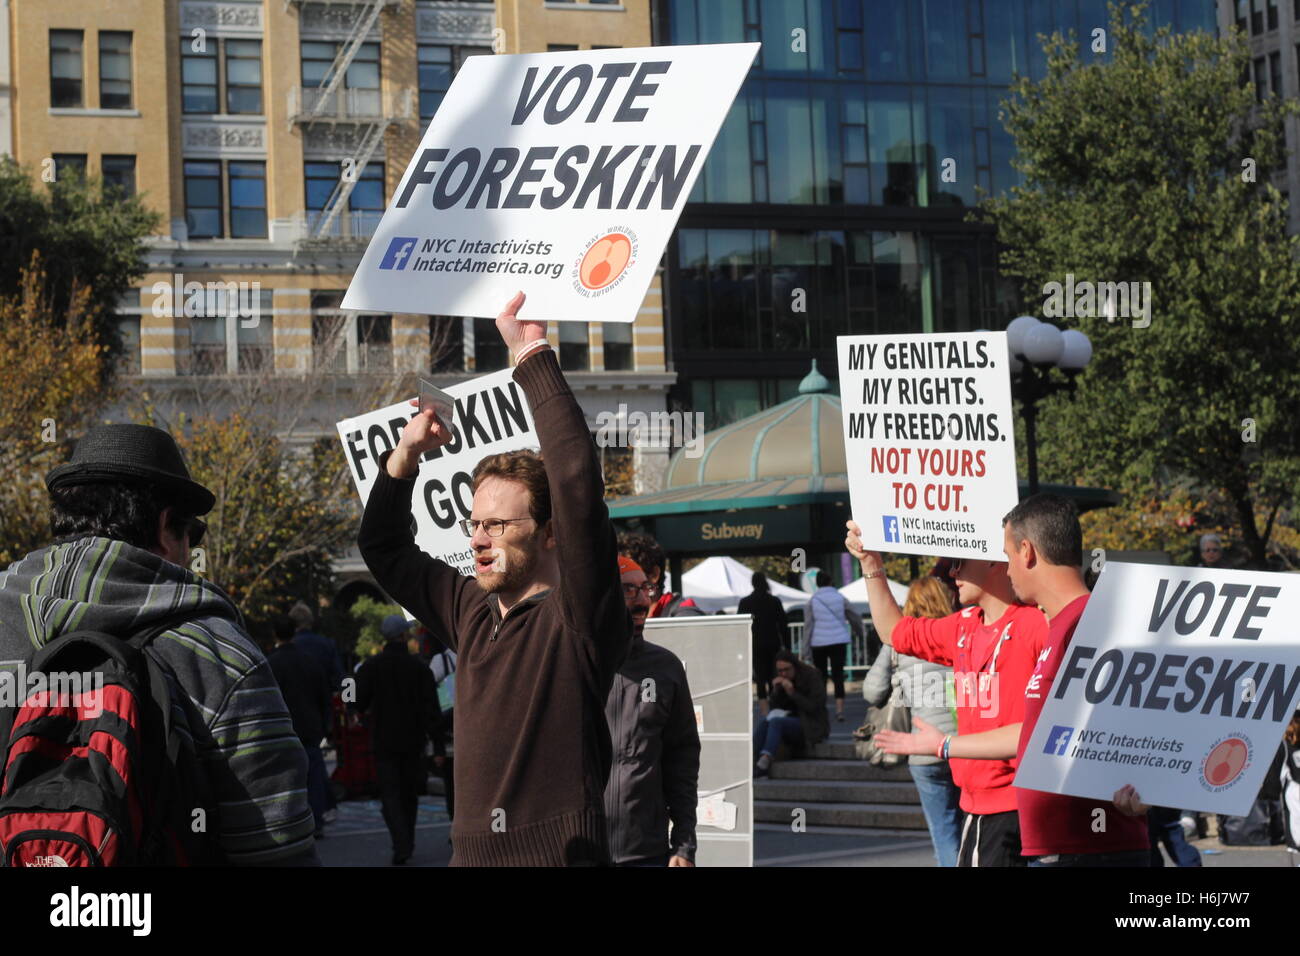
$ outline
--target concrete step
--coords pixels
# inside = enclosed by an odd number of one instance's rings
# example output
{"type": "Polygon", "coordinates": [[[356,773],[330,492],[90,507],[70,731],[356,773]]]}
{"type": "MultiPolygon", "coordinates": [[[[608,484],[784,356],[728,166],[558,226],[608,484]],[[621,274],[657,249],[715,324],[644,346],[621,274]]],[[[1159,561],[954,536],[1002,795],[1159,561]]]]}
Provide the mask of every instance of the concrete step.
{"type": "Polygon", "coordinates": [[[853,742],[851,738],[847,740],[828,740],[816,745],[812,752],[812,758],[840,760],[850,760],[860,762],[856,754],[853,742]]]}
{"type": "Polygon", "coordinates": [[[788,801],[755,799],[753,805],[755,822],[791,824],[796,818],[792,811],[799,809],[805,811],[803,822],[810,826],[885,828],[926,831],[926,825],[921,807],[903,804],[821,803],[794,804],[788,801]]]}
{"type": "Polygon", "coordinates": [[[912,778],[906,766],[887,768],[878,767],[861,760],[815,759],[799,759],[795,760],[778,761],[771,766],[770,773],[771,779],[837,780],[911,782],[912,778]]]}
{"type": "Polygon", "coordinates": [[[868,782],[835,780],[761,779],[755,781],[755,799],[783,801],[802,806],[818,803],[908,804],[920,805],[917,790],[911,782],[868,782]]]}

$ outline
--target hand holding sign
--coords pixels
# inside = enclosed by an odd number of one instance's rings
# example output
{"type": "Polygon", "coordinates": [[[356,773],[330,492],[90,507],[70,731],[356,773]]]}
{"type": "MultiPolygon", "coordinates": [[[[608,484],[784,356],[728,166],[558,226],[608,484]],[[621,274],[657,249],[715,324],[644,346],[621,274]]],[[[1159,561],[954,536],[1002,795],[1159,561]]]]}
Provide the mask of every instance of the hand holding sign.
{"type": "Polygon", "coordinates": [[[518,359],[519,350],[530,343],[539,340],[545,340],[547,336],[547,323],[521,320],[516,317],[527,298],[521,290],[514,295],[496,319],[496,326],[512,357],[518,359]]]}
{"type": "Polygon", "coordinates": [[[864,574],[870,574],[883,570],[883,559],[879,552],[868,550],[863,546],[861,539],[861,530],[855,521],[850,520],[845,523],[848,530],[845,541],[846,550],[856,559],[860,562],[864,574]]]}
{"type": "Polygon", "coordinates": [[[1114,793],[1112,801],[1118,810],[1125,815],[1131,817],[1144,816],[1150,808],[1147,804],[1142,803],[1139,795],[1133,785],[1127,784],[1114,793]]]}
{"type": "MultiPolygon", "coordinates": [[[[417,473],[420,457],[426,453],[447,443],[452,439],[448,425],[439,420],[433,408],[425,408],[404,426],[398,446],[389,457],[387,467],[389,475],[395,478],[411,478],[417,473]]],[[[410,401],[411,406],[419,407],[419,399],[410,401]]]]}

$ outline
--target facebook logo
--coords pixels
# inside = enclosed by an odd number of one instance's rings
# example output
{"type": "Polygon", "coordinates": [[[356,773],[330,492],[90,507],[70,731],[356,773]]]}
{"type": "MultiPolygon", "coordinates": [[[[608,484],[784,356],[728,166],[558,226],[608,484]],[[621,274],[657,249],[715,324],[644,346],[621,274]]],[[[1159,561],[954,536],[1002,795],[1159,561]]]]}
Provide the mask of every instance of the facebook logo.
{"type": "Polygon", "coordinates": [[[390,244],[379,265],[380,270],[400,270],[405,268],[409,255],[414,248],[417,241],[416,237],[403,237],[399,236],[391,240],[390,244]]]}
{"type": "Polygon", "coordinates": [[[1074,728],[1054,724],[1047,738],[1047,742],[1043,752],[1058,756],[1064,755],[1074,728]]]}
{"type": "Polygon", "coordinates": [[[896,516],[883,516],[884,537],[886,542],[895,543],[900,542],[900,537],[898,527],[898,520],[896,516]]]}

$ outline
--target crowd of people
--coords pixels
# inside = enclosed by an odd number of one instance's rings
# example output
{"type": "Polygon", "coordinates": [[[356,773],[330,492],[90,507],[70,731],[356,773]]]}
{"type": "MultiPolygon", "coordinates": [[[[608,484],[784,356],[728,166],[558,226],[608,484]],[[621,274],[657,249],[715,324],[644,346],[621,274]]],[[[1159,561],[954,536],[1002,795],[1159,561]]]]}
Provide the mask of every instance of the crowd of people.
{"type": "MultiPolygon", "coordinates": [[[[383,621],[384,649],[346,676],[333,643],[314,631],[311,609],[297,605],[274,623],[275,648],[264,657],[227,594],[186,567],[216,499],[190,476],[173,437],[154,427],[114,424],[93,429],[47,478],[55,542],[0,572],[0,659],[51,672],[69,653],[113,687],[112,710],[32,696],[2,723],[7,788],[0,798],[0,844],[8,861],[28,865],[140,863],[313,864],[333,807],[321,748],[335,691],[367,719],[393,864],[412,857],[427,748],[447,779],[453,865],[602,865],[690,868],[695,862],[700,743],[686,670],[674,654],[644,639],[647,618],[703,613],[688,599],[666,592],[664,552],[646,535],[617,537],[604,501],[601,468],[586,421],[539,323],[519,320],[520,293],[496,321],[533,414],[541,450],[489,455],[472,471],[473,508],[462,524],[474,555],[473,577],[427,555],[414,541],[411,507],[419,461],[452,438],[432,408],[415,413],[380,464],[357,537],[361,555],[380,586],[428,632],[426,658],[409,653],[412,620],[398,614],[383,621]],[[445,748],[454,713],[454,760],[445,748]]],[[[1081,574],[1081,530],[1072,504],[1049,494],[1023,500],[1004,518],[1006,559],[945,561],[940,576],[914,583],[901,610],[889,592],[880,555],[865,549],[852,521],[844,545],[862,566],[875,629],[887,649],[873,665],[864,692],[874,704],[905,694],[915,729],[878,730],[873,745],[907,757],[941,865],[1149,866],[1157,841],[1177,841],[1179,829],[1127,787],[1105,802],[1013,787],[1014,773],[1089,596],[1081,574]],[[914,696],[933,674],[953,683],[955,707],[914,696]]],[[[755,734],[755,774],[766,774],[783,748],[801,752],[830,735],[829,678],[838,722],[844,719],[845,657],[856,615],[822,573],[804,621],[809,663],[790,651],[788,620],[760,574],[740,611],[751,614],[761,718],[755,734]]],[[[1280,768],[1293,846],[1300,823],[1299,724],[1291,723],[1280,768]]]]}

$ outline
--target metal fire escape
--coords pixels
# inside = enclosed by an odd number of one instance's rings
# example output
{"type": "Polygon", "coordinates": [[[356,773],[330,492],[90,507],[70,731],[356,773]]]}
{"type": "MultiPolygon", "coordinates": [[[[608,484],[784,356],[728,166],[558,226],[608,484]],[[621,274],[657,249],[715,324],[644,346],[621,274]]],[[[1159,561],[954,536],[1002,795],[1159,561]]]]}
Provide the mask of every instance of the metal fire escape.
{"type": "Polygon", "coordinates": [[[413,114],[412,91],[408,89],[385,95],[384,90],[350,89],[343,86],[348,69],[378,21],[384,8],[399,5],[402,0],[285,0],[286,9],[297,6],[300,12],[310,6],[351,8],[349,35],[340,42],[336,56],[317,88],[294,87],[289,90],[288,114],[290,126],[301,123],[308,129],[320,122],[354,125],[360,130],[360,141],[352,158],[352,175],[340,175],[322,210],[305,212],[300,244],[328,243],[332,239],[365,240],[376,223],[353,223],[345,216],[350,226],[334,234],[335,224],[348,208],[349,196],[390,126],[410,119],[413,114]]]}

